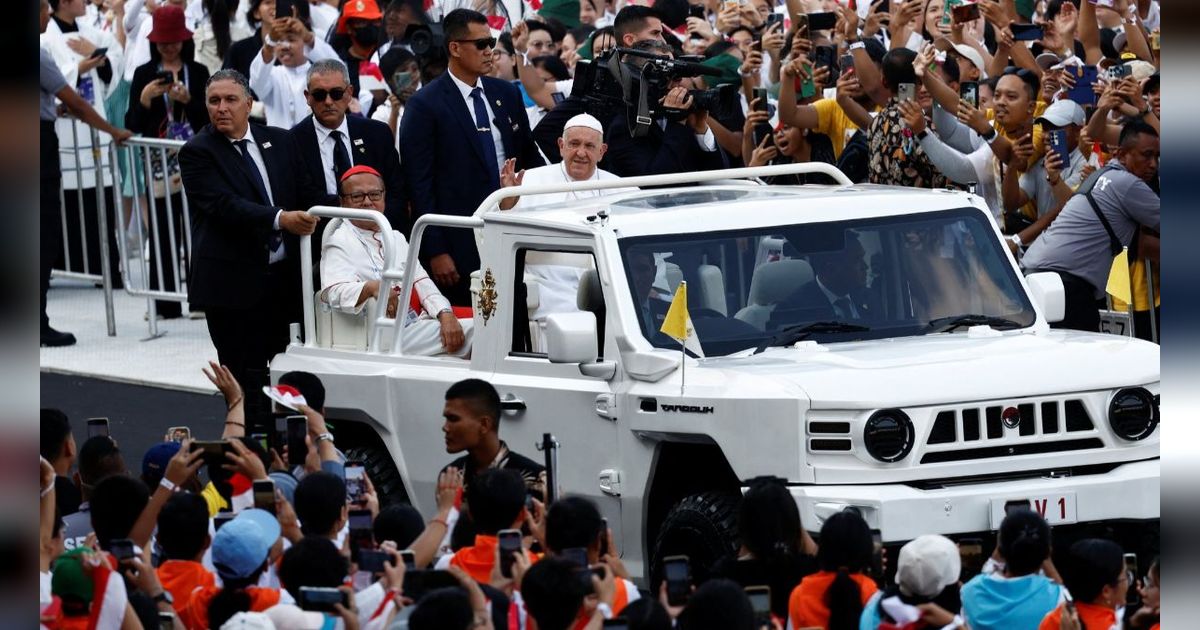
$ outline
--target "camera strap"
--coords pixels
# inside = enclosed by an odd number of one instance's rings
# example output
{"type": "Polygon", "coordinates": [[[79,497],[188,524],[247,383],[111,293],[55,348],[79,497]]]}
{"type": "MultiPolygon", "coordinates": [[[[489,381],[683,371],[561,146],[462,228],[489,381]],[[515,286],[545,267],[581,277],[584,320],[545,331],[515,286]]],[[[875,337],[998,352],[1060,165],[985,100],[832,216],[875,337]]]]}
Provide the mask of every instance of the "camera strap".
{"type": "Polygon", "coordinates": [[[638,89],[637,104],[637,109],[633,121],[633,125],[630,130],[631,136],[636,138],[643,137],[648,133],[650,125],[654,123],[649,111],[649,100],[648,89],[646,89],[645,66],[642,69],[639,73],[639,83],[642,89],[638,89]]]}
{"type": "Polygon", "coordinates": [[[1080,194],[1084,196],[1105,229],[1109,238],[1110,243],[1110,253],[1114,257],[1121,253],[1124,248],[1107,218],[1101,210],[1092,193],[1095,185],[1102,174],[1112,169],[1106,166],[1095,173],[1082,185],[1076,194],[1080,194]]]}

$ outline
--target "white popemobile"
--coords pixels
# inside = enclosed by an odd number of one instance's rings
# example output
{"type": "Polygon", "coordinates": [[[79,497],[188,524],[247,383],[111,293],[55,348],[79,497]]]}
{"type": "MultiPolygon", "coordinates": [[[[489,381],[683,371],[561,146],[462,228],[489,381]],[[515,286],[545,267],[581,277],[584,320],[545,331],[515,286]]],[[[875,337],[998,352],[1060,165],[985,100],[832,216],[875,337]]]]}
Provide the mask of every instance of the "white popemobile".
{"type": "MultiPolygon", "coordinates": [[[[687,553],[696,567],[732,550],[737,495],[753,477],[774,476],[788,483],[807,529],[815,533],[830,514],[856,508],[889,547],[927,533],[977,537],[997,528],[1007,502],[1028,502],[1054,526],[1096,524],[1156,532],[1159,515],[1159,347],[1129,337],[1049,329],[1063,313],[1063,288],[1056,274],[1020,275],[981,197],[956,191],[854,185],[828,164],[804,164],[505,189],[491,195],[474,217],[425,216],[414,227],[407,266],[412,269],[426,226],[477,229],[482,267],[475,280],[474,344],[470,358],[402,356],[398,330],[377,303],[359,318],[314,307],[311,278],[306,278],[305,344],[294,343],[271,363],[274,376],[293,369],[316,373],[326,385],[328,412],[342,449],[363,460],[384,495],[406,498],[430,516],[437,473],[450,459],[441,436],[442,391],[458,380],[476,376],[494,383],[505,403],[499,435],[513,448],[531,456],[544,431],[559,439],[559,488],[597,502],[633,575],[650,580],[666,555],[687,553]],[[586,256],[575,308],[530,320],[539,305],[539,286],[522,272],[527,254],[562,251],[586,256]],[[673,291],[685,279],[695,329],[706,356],[682,359],[680,344],[657,331],[673,291]],[[689,184],[703,185],[635,191],[512,212],[491,211],[504,196],[612,187],[689,184]],[[842,185],[779,187],[739,179],[798,172],[823,172],[842,185]]],[[[317,206],[314,215],[383,221],[381,214],[317,206]]],[[[401,276],[391,249],[382,294],[401,276]]],[[[401,304],[409,302],[411,279],[403,285],[401,304]]]]}

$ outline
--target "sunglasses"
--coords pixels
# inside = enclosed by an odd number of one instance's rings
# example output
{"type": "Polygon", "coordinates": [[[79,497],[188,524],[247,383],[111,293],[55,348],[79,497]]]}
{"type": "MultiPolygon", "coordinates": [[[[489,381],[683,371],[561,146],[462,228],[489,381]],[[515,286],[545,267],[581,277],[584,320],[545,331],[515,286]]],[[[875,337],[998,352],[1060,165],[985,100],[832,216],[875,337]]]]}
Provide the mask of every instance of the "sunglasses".
{"type": "Polygon", "coordinates": [[[494,48],[497,43],[497,38],[493,37],[487,37],[473,40],[453,40],[454,42],[461,43],[472,43],[478,51],[482,51],[494,48]]]}
{"type": "Polygon", "coordinates": [[[324,102],[327,96],[331,97],[334,102],[342,100],[347,91],[345,88],[335,88],[331,90],[316,89],[309,92],[310,96],[317,102],[324,102]]]}

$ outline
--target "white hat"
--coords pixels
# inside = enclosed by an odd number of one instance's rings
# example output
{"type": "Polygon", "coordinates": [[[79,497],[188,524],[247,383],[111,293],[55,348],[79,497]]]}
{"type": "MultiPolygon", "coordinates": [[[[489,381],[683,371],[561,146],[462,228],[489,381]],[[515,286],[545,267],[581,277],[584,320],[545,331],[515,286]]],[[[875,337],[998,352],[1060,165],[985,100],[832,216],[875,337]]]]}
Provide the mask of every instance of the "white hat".
{"type": "Polygon", "coordinates": [[[1042,115],[1038,117],[1036,122],[1046,121],[1056,127],[1064,127],[1068,125],[1075,125],[1081,127],[1086,124],[1086,115],[1080,104],[1068,99],[1063,99],[1053,103],[1045,109],[1042,115]]]}
{"type": "Polygon", "coordinates": [[[602,125],[598,119],[591,115],[586,113],[582,113],[570,118],[566,123],[564,127],[564,132],[573,127],[584,127],[592,129],[598,132],[602,135],[605,133],[602,125]]]}
{"type": "Polygon", "coordinates": [[[961,561],[958,549],[955,544],[943,536],[937,535],[923,535],[911,541],[902,547],[899,553],[897,565],[896,580],[900,590],[904,595],[932,598],[939,594],[943,589],[959,580],[961,569],[961,561]]]}
{"type": "Polygon", "coordinates": [[[942,51],[949,52],[952,50],[958,55],[969,60],[980,72],[982,77],[986,79],[986,67],[983,59],[979,52],[973,48],[964,44],[956,44],[946,37],[940,37],[934,43],[936,48],[942,51]]]}
{"type": "Polygon", "coordinates": [[[220,630],[275,630],[276,626],[267,615],[261,612],[238,612],[227,620],[220,628],[220,630]]]}
{"type": "Polygon", "coordinates": [[[1060,56],[1052,52],[1047,51],[1040,54],[1035,58],[1035,61],[1040,68],[1044,71],[1052,69],[1063,61],[1060,56]]]}

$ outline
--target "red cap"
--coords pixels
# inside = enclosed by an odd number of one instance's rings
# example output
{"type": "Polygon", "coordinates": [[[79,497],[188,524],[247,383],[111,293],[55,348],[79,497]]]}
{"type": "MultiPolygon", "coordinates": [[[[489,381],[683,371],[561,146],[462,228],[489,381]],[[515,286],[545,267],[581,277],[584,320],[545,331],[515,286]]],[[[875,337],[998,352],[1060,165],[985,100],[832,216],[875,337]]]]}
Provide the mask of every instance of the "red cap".
{"type": "Polygon", "coordinates": [[[375,169],[366,165],[357,165],[352,167],[343,173],[338,182],[343,182],[347,179],[358,174],[372,174],[382,179],[382,175],[375,169]]]}
{"type": "Polygon", "coordinates": [[[181,7],[174,5],[163,5],[154,12],[152,17],[153,23],[152,31],[148,35],[148,40],[152,43],[175,43],[192,39],[193,33],[186,28],[184,11],[181,7]]]}
{"type": "Polygon", "coordinates": [[[375,0],[347,0],[337,23],[336,33],[341,34],[347,34],[348,30],[346,24],[349,19],[380,20],[383,16],[375,0]]]}

